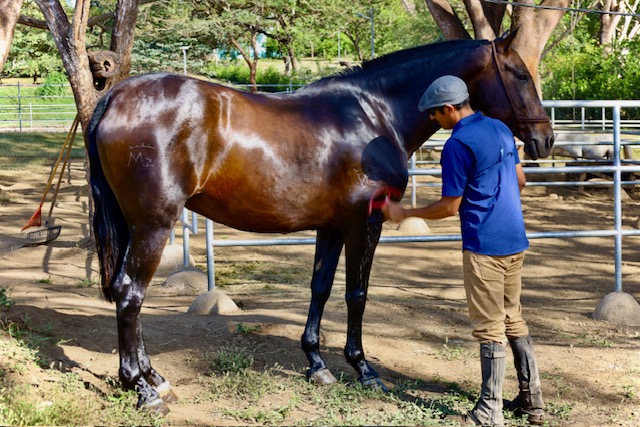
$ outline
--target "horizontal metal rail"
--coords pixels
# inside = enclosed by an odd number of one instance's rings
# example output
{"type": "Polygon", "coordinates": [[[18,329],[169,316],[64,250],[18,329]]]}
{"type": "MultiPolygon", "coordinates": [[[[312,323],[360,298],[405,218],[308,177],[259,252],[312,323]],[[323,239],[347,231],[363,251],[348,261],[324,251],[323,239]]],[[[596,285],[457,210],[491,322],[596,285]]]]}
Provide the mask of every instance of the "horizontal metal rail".
{"type": "MultiPolygon", "coordinates": [[[[622,237],[640,236],[640,230],[622,230],[621,185],[638,183],[635,181],[621,181],[622,172],[640,172],[640,165],[622,165],[620,153],[621,149],[621,132],[620,109],[624,107],[640,107],[640,101],[548,101],[546,106],[563,107],[573,107],[586,105],[613,109],[613,127],[612,131],[613,159],[608,161],[611,164],[596,166],[573,166],[525,168],[525,173],[535,175],[566,173],[603,173],[612,174],[613,181],[604,181],[595,183],[578,182],[574,185],[609,185],[614,187],[614,220],[613,229],[593,230],[574,230],[539,232],[527,232],[528,239],[568,238],[611,237],[615,239],[614,259],[615,269],[615,292],[622,292],[622,237]]],[[[315,245],[316,241],[315,237],[289,238],[230,239],[214,239],[213,234],[213,222],[207,219],[207,260],[209,284],[209,290],[215,289],[215,265],[213,261],[213,247],[296,245],[315,245]]],[[[383,236],[379,241],[383,244],[392,244],[422,242],[443,242],[462,241],[459,234],[411,236],[383,236]]],[[[426,169],[418,168],[413,160],[409,172],[412,179],[420,175],[440,176],[441,172],[438,168],[426,169]]],[[[534,185],[573,185],[571,182],[552,183],[541,182],[534,185]]],[[[424,146],[433,146],[434,141],[428,141],[424,146]]]]}

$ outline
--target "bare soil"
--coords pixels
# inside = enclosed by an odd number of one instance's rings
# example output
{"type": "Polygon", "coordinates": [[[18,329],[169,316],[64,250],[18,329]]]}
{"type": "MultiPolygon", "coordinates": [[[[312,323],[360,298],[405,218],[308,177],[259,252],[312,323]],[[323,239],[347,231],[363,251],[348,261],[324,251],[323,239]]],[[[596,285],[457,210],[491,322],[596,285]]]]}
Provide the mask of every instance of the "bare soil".
{"type": "MultiPolygon", "coordinates": [[[[640,426],[640,326],[616,325],[591,318],[598,301],[614,290],[614,238],[533,239],[525,261],[523,298],[524,313],[534,337],[545,398],[552,413],[551,426],[640,426]]],[[[162,286],[165,276],[157,276],[149,288],[142,315],[147,348],[157,369],[170,380],[181,401],[172,405],[167,422],[173,425],[236,425],[244,423],[223,417],[197,396],[204,391],[197,377],[203,373],[203,355],[233,339],[238,324],[261,326],[251,337],[258,367],[278,364],[290,370],[290,375],[303,375],[307,361],[298,345],[306,318],[310,293],[308,286],[313,256],[313,246],[282,246],[274,247],[216,248],[216,267],[229,275],[229,284],[221,289],[243,308],[241,314],[197,316],[186,312],[200,290],[171,291],[162,286]],[[253,275],[241,275],[242,266],[253,265],[253,275]],[[246,278],[246,283],[233,282],[234,273],[246,278]]],[[[117,336],[114,306],[104,301],[99,293],[97,260],[89,239],[86,185],[81,161],[74,162],[62,185],[54,212],[55,224],[62,225],[61,237],[44,246],[16,248],[21,242],[19,232],[39,203],[49,169],[29,170],[0,170],[0,287],[8,289],[16,303],[8,315],[27,317],[32,324],[49,322],[54,336],[65,339],[48,351],[55,367],[75,367],[90,383],[99,384],[98,378],[118,376],[117,336]]],[[[458,383],[462,388],[477,389],[480,378],[477,344],[471,336],[462,281],[460,242],[380,244],[375,258],[365,316],[363,341],[367,356],[389,386],[402,379],[420,379],[433,386],[421,391],[427,394],[443,393],[442,383],[458,383]]],[[[528,231],[611,229],[613,225],[612,200],[606,189],[580,191],[528,187],[522,197],[528,231]]],[[[333,374],[354,375],[341,354],[345,340],[344,265],[341,261],[322,325],[322,349],[333,374]]],[[[640,300],[640,247],[637,237],[623,240],[623,290],[640,300]]],[[[638,228],[640,200],[637,193],[623,202],[623,226],[638,228]]],[[[457,234],[457,218],[428,223],[433,234],[457,234]]],[[[206,266],[203,236],[192,236],[193,254],[198,266],[206,266]]],[[[215,225],[215,238],[252,238],[256,236],[215,225]]],[[[515,396],[518,381],[509,363],[505,395],[515,396]]],[[[419,204],[438,197],[433,190],[420,190],[419,204]]],[[[385,224],[384,235],[398,235],[395,224],[385,224]]]]}

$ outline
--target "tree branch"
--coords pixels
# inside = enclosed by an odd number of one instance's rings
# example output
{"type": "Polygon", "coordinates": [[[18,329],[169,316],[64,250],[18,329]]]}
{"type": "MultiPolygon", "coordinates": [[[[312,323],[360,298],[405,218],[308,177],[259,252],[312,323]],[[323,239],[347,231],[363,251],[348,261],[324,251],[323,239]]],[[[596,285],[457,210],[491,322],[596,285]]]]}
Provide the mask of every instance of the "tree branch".
{"type": "Polygon", "coordinates": [[[125,78],[129,75],[131,64],[131,53],[133,46],[134,35],[135,31],[132,31],[135,27],[140,0],[119,0],[115,12],[115,19],[111,42],[111,50],[117,53],[120,63],[119,76],[114,79],[113,83],[125,78]]]}
{"type": "Polygon", "coordinates": [[[447,40],[456,39],[470,39],[471,37],[463,25],[461,21],[447,0],[425,0],[425,2],[436,22],[447,40]]]}
{"type": "Polygon", "coordinates": [[[463,0],[469,16],[471,20],[474,32],[474,39],[486,39],[493,40],[497,36],[496,32],[492,27],[485,14],[485,8],[480,0],[463,0]]]}
{"type": "Polygon", "coordinates": [[[19,18],[20,9],[21,9],[23,1],[21,0],[0,0],[0,72],[2,70],[10,49],[13,38],[16,23],[19,18]]]}

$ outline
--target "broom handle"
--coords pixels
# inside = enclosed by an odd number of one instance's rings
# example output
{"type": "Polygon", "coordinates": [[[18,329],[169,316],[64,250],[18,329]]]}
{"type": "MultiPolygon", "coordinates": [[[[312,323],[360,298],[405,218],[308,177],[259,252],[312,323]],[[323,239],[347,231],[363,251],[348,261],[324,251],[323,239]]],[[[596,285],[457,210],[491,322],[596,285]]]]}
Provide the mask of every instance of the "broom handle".
{"type": "MultiPolygon", "coordinates": [[[[68,133],[64,143],[54,167],[51,173],[45,190],[41,200],[40,206],[42,206],[49,191],[52,185],[53,178],[56,173],[64,152],[68,145],[72,140],[70,137],[72,132],[71,131],[68,133]]],[[[71,129],[77,128],[77,124],[79,119],[77,114],[73,123],[71,129]]]]}
{"type": "MultiPolygon", "coordinates": [[[[73,123],[69,133],[68,132],[67,139],[69,142],[66,148],[66,155],[63,163],[54,194],[52,198],[49,212],[47,222],[48,223],[51,218],[56,199],[58,194],[65,168],[67,164],[70,157],[70,153],[79,123],[78,116],[76,116],[73,123]]],[[[65,148],[64,145],[60,155],[60,158],[65,148]]],[[[57,170],[57,164],[56,167],[57,170]]]]}

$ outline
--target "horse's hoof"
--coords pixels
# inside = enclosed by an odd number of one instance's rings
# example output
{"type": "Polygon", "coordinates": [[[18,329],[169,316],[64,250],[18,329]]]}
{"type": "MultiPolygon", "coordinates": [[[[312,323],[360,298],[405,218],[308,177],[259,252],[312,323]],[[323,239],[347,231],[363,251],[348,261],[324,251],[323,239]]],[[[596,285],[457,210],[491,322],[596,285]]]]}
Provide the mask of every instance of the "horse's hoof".
{"type": "Polygon", "coordinates": [[[170,410],[166,403],[161,398],[157,398],[152,401],[148,403],[140,402],[138,404],[139,409],[150,412],[165,416],[170,412],[170,410]]]}
{"type": "Polygon", "coordinates": [[[308,378],[311,383],[318,385],[327,385],[332,384],[337,382],[337,380],[330,371],[329,369],[324,368],[312,373],[308,378]]]}
{"type": "Polygon", "coordinates": [[[165,380],[165,382],[161,384],[155,388],[159,394],[162,400],[166,403],[174,403],[178,401],[178,397],[175,393],[171,387],[169,382],[165,380]]]}
{"type": "Polygon", "coordinates": [[[360,383],[365,387],[374,390],[378,390],[384,393],[390,392],[389,391],[389,390],[384,384],[380,378],[376,377],[373,377],[369,378],[365,378],[367,379],[362,378],[360,379],[360,383]]]}
{"type": "Polygon", "coordinates": [[[179,399],[175,392],[171,389],[168,390],[168,391],[161,393],[161,397],[164,402],[167,403],[174,403],[178,402],[179,399]]]}

